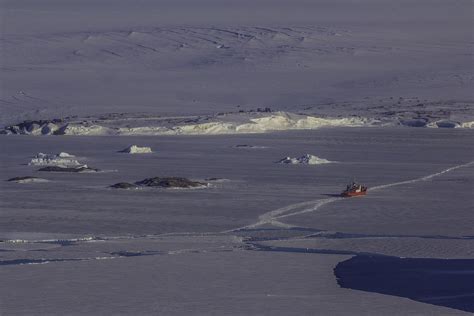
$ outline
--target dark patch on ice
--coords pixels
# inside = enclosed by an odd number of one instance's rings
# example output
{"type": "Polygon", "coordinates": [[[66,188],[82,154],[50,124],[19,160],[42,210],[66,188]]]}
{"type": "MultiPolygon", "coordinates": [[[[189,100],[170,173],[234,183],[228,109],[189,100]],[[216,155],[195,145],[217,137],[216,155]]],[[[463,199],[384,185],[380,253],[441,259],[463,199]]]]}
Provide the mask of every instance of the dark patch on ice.
{"type": "Polygon", "coordinates": [[[54,262],[58,262],[77,261],[81,261],[90,260],[88,259],[83,259],[72,258],[68,259],[20,259],[4,260],[0,261],[0,266],[13,265],[17,265],[36,264],[44,264],[54,262]]]}
{"type": "Polygon", "coordinates": [[[343,288],[372,292],[408,298],[416,301],[470,312],[474,312],[474,259],[431,259],[399,258],[395,257],[359,255],[340,263],[335,267],[334,271],[338,284],[343,288]]]}
{"type": "Polygon", "coordinates": [[[239,144],[234,146],[236,148],[252,148],[255,146],[244,144],[239,144]]]}
{"type": "Polygon", "coordinates": [[[435,123],[438,128],[456,128],[461,126],[461,124],[459,122],[446,120],[442,120],[435,123]]]}
{"type": "Polygon", "coordinates": [[[78,244],[81,241],[77,240],[56,240],[52,241],[46,241],[43,243],[48,244],[55,244],[63,246],[70,246],[78,244]]]}
{"type": "Polygon", "coordinates": [[[136,182],[135,184],[141,186],[151,187],[174,188],[191,188],[202,187],[207,185],[207,183],[189,180],[190,179],[179,177],[154,177],[152,178],[148,178],[141,181],[136,182]]]}
{"type": "Polygon", "coordinates": [[[432,235],[400,235],[378,234],[359,234],[353,233],[331,232],[327,232],[322,231],[313,235],[306,236],[306,238],[315,238],[338,239],[344,239],[367,238],[413,238],[430,239],[453,240],[474,240],[473,236],[454,236],[432,235]]]}
{"type": "Polygon", "coordinates": [[[57,172],[76,173],[96,172],[99,172],[99,169],[92,168],[84,166],[76,167],[68,167],[52,166],[48,166],[46,167],[41,168],[37,171],[50,172],[57,172]]]}
{"type": "Polygon", "coordinates": [[[32,180],[41,179],[36,177],[30,176],[20,176],[18,177],[11,178],[5,181],[11,182],[15,182],[28,180],[32,180]]]}
{"type": "Polygon", "coordinates": [[[426,124],[427,126],[429,120],[427,119],[409,119],[407,120],[402,120],[401,119],[400,124],[404,126],[415,127],[426,127],[426,124]]]}
{"type": "Polygon", "coordinates": [[[114,252],[110,253],[112,255],[124,257],[133,257],[145,255],[143,253],[139,252],[120,251],[118,251],[118,252],[114,252]]]}
{"type": "Polygon", "coordinates": [[[110,255],[122,257],[132,257],[145,256],[149,256],[163,254],[162,252],[154,251],[147,251],[143,252],[137,251],[116,251],[118,252],[114,252],[110,253],[110,255]]]}
{"type": "Polygon", "coordinates": [[[263,149],[267,147],[263,146],[260,146],[244,144],[238,144],[232,147],[235,147],[233,148],[246,149],[263,149]]]}

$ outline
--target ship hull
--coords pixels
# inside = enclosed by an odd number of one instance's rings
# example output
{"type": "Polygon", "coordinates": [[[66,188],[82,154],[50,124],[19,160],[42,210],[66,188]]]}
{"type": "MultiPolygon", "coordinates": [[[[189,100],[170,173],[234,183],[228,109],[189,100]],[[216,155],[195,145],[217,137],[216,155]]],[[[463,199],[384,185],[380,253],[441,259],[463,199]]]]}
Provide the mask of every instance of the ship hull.
{"type": "Polygon", "coordinates": [[[341,196],[344,197],[350,197],[363,196],[367,194],[367,191],[362,191],[360,192],[345,192],[341,193],[341,196]]]}

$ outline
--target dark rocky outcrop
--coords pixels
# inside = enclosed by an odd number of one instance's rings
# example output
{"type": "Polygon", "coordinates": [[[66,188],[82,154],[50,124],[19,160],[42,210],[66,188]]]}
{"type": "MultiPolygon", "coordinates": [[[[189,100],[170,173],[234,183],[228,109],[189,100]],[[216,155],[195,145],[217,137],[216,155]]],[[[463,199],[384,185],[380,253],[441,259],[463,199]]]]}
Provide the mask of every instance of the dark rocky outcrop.
{"type": "Polygon", "coordinates": [[[204,186],[208,184],[203,182],[193,181],[186,178],[176,177],[154,177],[152,178],[148,178],[141,181],[136,182],[135,184],[141,186],[153,187],[172,188],[192,188],[204,186]]]}
{"type": "Polygon", "coordinates": [[[41,168],[37,171],[50,172],[66,172],[73,173],[92,172],[98,172],[99,170],[100,169],[91,168],[86,166],[74,167],[70,167],[52,166],[48,166],[46,167],[41,168]]]}
{"type": "Polygon", "coordinates": [[[5,181],[19,183],[40,183],[49,182],[49,180],[42,178],[31,176],[19,176],[17,177],[11,178],[5,181]]]}
{"type": "Polygon", "coordinates": [[[137,187],[137,185],[125,182],[121,182],[110,186],[110,188],[121,189],[136,189],[137,187]]]}

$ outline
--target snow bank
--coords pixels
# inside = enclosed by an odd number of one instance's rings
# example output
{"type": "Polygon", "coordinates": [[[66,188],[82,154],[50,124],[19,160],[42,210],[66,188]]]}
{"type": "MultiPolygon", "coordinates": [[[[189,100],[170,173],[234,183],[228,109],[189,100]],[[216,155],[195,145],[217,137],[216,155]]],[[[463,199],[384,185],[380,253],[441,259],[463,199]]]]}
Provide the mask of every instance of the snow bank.
{"type": "Polygon", "coordinates": [[[181,134],[185,135],[204,134],[210,135],[225,134],[240,134],[263,133],[275,131],[290,130],[315,129],[326,127],[343,126],[348,127],[371,126],[377,121],[359,117],[347,118],[321,118],[284,112],[276,112],[269,114],[251,114],[247,113],[240,116],[224,115],[214,118],[215,121],[203,123],[175,126],[166,131],[165,134],[181,134]],[[254,115],[259,117],[251,117],[254,115]]]}
{"type": "Polygon", "coordinates": [[[145,120],[141,118],[126,118],[126,126],[119,120],[110,120],[104,119],[99,121],[90,118],[78,121],[53,120],[58,128],[52,129],[44,129],[45,125],[50,124],[50,121],[30,121],[6,127],[3,132],[9,134],[48,135],[87,135],[91,136],[108,135],[208,135],[231,134],[261,133],[286,130],[313,129],[324,127],[351,127],[370,126],[380,124],[380,121],[361,117],[337,118],[323,118],[286,112],[247,112],[243,113],[230,113],[213,116],[195,117],[188,120],[177,121],[176,118],[160,118],[154,121],[152,117],[145,120]],[[40,129],[41,133],[33,132],[40,129]]]}
{"type": "Polygon", "coordinates": [[[64,125],[54,132],[55,135],[84,135],[95,136],[112,134],[114,133],[110,133],[108,128],[98,125],[91,125],[87,122],[84,124],[76,124],[78,123],[68,124],[64,125]]]}
{"type": "Polygon", "coordinates": [[[40,166],[60,166],[64,167],[77,166],[83,166],[78,160],[74,159],[75,156],[64,152],[57,154],[49,154],[39,153],[32,158],[29,165],[40,166]]]}
{"type": "Polygon", "coordinates": [[[309,130],[327,127],[364,127],[377,126],[381,127],[388,126],[429,127],[439,128],[454,127],[473,128],[473,122],[461,123],[445,119],[441,120],[434,120],[424,117],[403,119],[395,117],[370,118],[359,116],[354,116],[337,118],[331,117],[321,117],[283,112],[249,112],[237,113],[233,112],[211,116],[205,116],[180,118],[172,117],[167,118],[145,117],[129,117],[96,119],[90,118],[73,121],[56,120],[50,121],[30,121],[7,127],[1,132],[5,134],[50,135],[87,135],[91,136],[110,135],[122,135],[126,136],[145,135],[207,135],[264,133],[276,131],[295,130],[309,130]],[[44,128],[53,121],[57,129],[44,128]]]}
{"type": "Polygon", "coordinates": [[[177,134],[190,135],[197,135],[204,134],[208,135],[229,134],[235,134],[238,132],[236,124],[234,123],[221,122],[217,121],[217,122],[204,123],[179,126],[173,128],[177,134]]]}
{"type": "Polygon", "coordinates": [[[358,117],[350,118],[322,118],[303,115],[299,115],[283,112],[278,112],[276,113],[265,117],[250,119],[251,123],[243,124],[237,126],[235,131],[246,133],[259,132],[304,129],[315,129],[323,127],[339,126],[352,127],[372,125],[372,121],[367,119],[358,117]]]}
{"type": "Polygon", "coordinates": [[[280,160],[278,163],[289,164],[307,164],[312,165],[323,164],[332,163],[334,162],[313,155],[307,154],[303,155],[303,156],[296,158],[287,157],[280,160]]]}
{"type": "Polygon", "coordinates": [[[152,151],[150,147],[140,147],[136,145],[132,145],[126,148],[121,151],[120,152],[132,154],[137,154],[152,153],[152,151]]]}

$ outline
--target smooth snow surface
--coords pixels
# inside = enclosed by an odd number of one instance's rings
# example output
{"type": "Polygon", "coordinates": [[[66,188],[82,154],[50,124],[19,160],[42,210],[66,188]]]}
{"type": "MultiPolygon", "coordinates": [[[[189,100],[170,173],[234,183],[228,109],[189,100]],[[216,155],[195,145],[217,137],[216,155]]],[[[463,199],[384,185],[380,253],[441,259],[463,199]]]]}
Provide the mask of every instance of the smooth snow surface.
{"type": "Polygon", "coordinates": [[[303,155],[303,156],[296,158],[287,157],[280,160],[278,163],[289,164],[307,164],[312,165],[323,164],[332,163],[332,161],[312,155],[308,154],[303,155]]]}
{"type": "Polygon", "coordinates": [[[121,152],[132,154],[139,154],[152,153],[152,151],[150,147],[140,147],[136,145],[132,145],[122,150],[121,152]]]}

